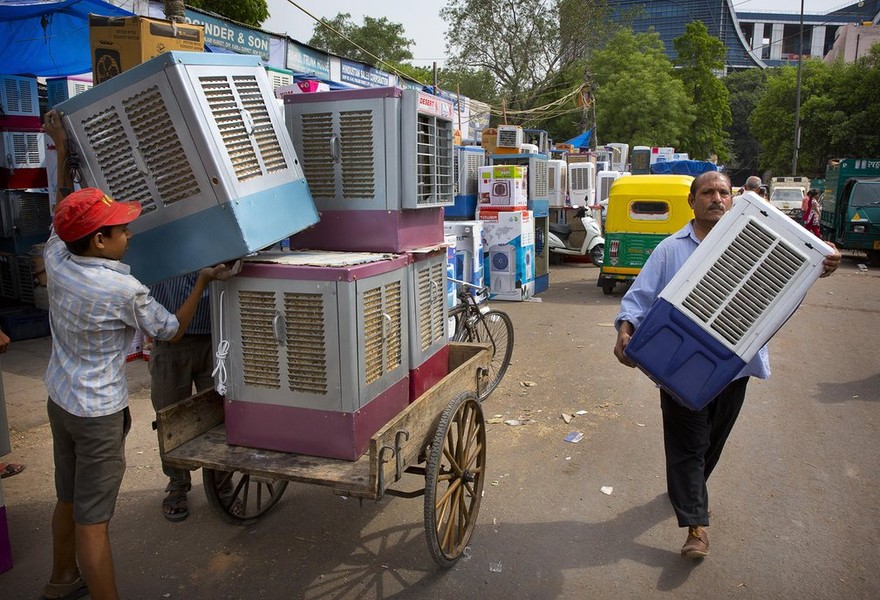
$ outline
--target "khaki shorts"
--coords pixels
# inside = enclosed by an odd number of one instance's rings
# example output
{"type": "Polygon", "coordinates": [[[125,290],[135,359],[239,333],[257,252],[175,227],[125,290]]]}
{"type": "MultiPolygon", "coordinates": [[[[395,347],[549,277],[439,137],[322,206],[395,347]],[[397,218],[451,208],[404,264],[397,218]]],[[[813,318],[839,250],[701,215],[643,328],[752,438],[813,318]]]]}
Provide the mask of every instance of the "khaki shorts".
{"type": "Polygon", "coordinates": [[[125,439],[131,427],[130,411],[128,407],[114,414],[100,417],[80,417],[67,412],[50,399],[46,405],[53,437],[56,494],[59,501],[72,503],[74,523],[85,525],[96,524],[109,521],[113,514],[117,497],[125,470],[125,439]]]}

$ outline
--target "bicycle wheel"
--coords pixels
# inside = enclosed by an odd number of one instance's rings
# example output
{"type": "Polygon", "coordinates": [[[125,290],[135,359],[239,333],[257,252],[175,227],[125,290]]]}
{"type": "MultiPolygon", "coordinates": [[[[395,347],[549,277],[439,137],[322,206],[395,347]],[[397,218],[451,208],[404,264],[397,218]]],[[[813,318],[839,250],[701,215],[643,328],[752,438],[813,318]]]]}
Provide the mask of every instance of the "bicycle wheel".
{"type": "Polygon", "coordinates": [[[506,372],[510,363],[514,342],[514,331],[511,319],[506,313],[496,310],[490,310],[479,318],[466,325],[463,341],[485,343],[492,344],[492,358],[490,362],[488,375],[481,386],[478,399],[482,402],[492,393],[499,384],[506,372]]]}

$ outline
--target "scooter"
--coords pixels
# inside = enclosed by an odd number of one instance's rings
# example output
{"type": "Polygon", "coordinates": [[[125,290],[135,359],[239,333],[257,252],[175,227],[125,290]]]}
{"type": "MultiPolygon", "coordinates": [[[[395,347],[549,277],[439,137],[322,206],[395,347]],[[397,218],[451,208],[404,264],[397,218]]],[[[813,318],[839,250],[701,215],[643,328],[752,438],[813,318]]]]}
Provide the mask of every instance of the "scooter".
{"type": "Polygon", "coordinates": [[[604,242],[599,225],[591,213],[587,211],[586,207],[573,205],[572,208],[576,209],[575,217],[580,219],[585,231],[585,237],[580,248],[572,246],[570,240],[572,229],[568,224],[550,223],[548,244],[551,253],[562,255],[578,255],[589,256],[594,265],[601,267],[604,259],[604,242]]]}

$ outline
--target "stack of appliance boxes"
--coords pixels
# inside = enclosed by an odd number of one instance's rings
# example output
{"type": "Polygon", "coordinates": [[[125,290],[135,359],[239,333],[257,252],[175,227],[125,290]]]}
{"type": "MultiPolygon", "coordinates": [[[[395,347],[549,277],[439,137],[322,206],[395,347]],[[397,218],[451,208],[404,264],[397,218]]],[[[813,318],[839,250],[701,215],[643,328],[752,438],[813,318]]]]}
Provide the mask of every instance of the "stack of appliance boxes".
{"type": "Polygon", "coordinates": [[[240,275],[213,288],[214,337],[230,341],[227,372],[233,373],[225,401],[228,443],[356,461],[368,447],[370,437],[405,407],[448,373],[447,251],[444,245],[443,206],[453,204],[451,104],[428,94],[394,87],[283,95],[286,125],[321,219],[316,225],[289,237],[291,252],[263,253],[247,260],[240,275]]]}
{"type": "MultiPolygon", "coordinates": [[[[1,75],[0,80],[0,297],[15,300],[30,305],[34,303],[34,280],[30,257],[31,247],[47,240],[51,221],[46,163],[46,136],[42,133],[37,80],[32,77],[1,75]]],[[[35,336],[26,334],[17,324],[36,319],[45,325],[33,330],[39,333],[49,329],[45,312],[32,309],[27,315],[3,315],[0,319],[14,319],[6,326],[11,326],[13,339],[24,339],[35,336]]]]}
{"type": "Polygon", "coordinates": [[[480,182],[481,201],[478,205],[478,218],[482,226],[482,247],[484,276],[492,299],[511,301],[521,301],[530,298],[535,292],[535,233],[533,213],[528,207],[528,192],[527,167],[514,165],[495,165],[482,168],[480,182]]]}

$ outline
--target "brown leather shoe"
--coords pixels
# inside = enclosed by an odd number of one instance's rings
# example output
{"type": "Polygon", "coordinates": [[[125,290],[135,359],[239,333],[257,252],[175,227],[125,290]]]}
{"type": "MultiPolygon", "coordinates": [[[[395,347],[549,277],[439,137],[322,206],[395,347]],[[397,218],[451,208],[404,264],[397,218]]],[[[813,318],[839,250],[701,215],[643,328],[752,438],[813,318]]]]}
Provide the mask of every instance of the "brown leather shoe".
{"type": "Polygon", "coordinates": [[[706,530],[700,526],[692,526],[688,528],[688,536],[686,541],[681,550],[681,556],[694,559],[703,558],[707,556],[709,552],[708,536],[706,530]]]}

